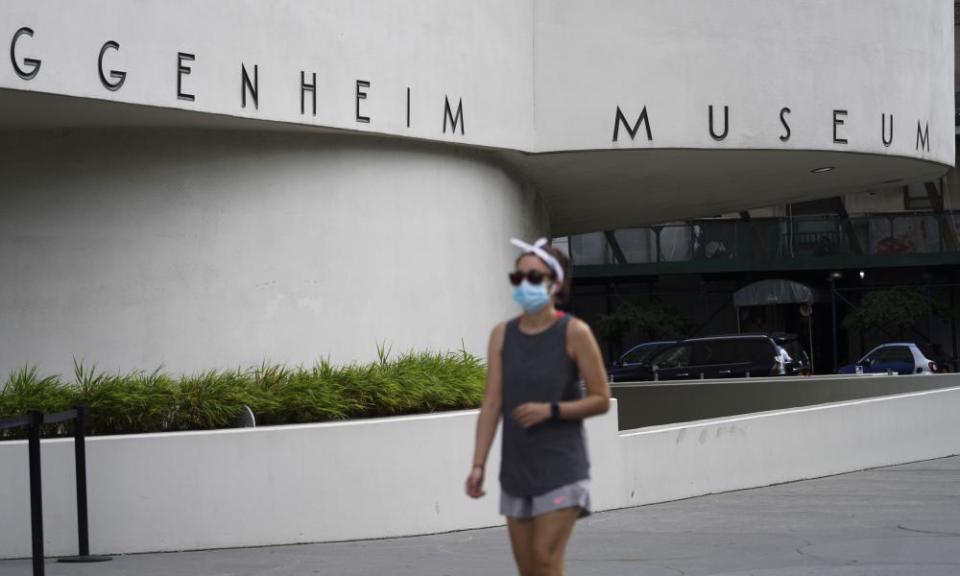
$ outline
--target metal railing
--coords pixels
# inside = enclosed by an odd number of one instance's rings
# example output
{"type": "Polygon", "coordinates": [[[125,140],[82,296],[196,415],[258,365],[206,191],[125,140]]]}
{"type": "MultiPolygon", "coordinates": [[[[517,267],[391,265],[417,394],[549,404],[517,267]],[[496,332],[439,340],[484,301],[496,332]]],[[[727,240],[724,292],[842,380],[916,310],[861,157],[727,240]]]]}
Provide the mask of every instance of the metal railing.
{"type": "Polygon", "coordinates": [[[78,556],[59,558],[59,562],[99,562],[111,560],[106,556],[91,556],[89,552],[89,539],[86,474],[85,427],[87,413],[85,407],[79,405],[73,409],[61,412],[48,414],[38,411],[31,411],[26,415],[0,421],[0,431],[28,426],[28,449],[33,571],[33,576],[44,576],[44,556],[41,449],[41,433],[43,425],[74,421],[74,439],[76,491],[78,532],[78,556]]]}
{"type": "MultiPolygon", "coordinates": [[[[705,219],[676,224],[617,230],[614,235],[627,264],[643,264],[721,260],[737,260],[748,263],[834,256],[900,256],[954,253],[959,251],[960,212],[921,212],[917,213],[894,213],[845,218],[836,215],[783,218],[725,219],[705,219]]],[[[569,246],[574,265],[616,264],[616,257],[602,234],[571,237],[569,246]]]]}

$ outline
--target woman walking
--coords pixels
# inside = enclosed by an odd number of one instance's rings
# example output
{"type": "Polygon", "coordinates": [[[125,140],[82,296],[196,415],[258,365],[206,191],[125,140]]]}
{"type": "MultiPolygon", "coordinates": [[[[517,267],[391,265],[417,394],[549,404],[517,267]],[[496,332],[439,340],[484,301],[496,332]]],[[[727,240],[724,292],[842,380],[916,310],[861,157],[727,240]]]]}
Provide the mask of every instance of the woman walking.
{"type": "Polygon", "coordinates": [[[503,418],[500,511],[506,517],[512,548],[520,576],[562,576],[565,550],[576,519],[590,514],[589,465],[581,420],[608,411],[610,394],[600,350],[588,324],[556,310],[555,303],[569,294],[568,258],[542,238],[532,245],[516,240],[510,241],[523,250],[509,279],[514,288],[514,298],[524,311],[521,316],[495,326],[489,340],[485,394],[478,420],[473,465],[466,482],[466,493],[473,498],[483,497],[484,468],[498,422],[503,418]]]}

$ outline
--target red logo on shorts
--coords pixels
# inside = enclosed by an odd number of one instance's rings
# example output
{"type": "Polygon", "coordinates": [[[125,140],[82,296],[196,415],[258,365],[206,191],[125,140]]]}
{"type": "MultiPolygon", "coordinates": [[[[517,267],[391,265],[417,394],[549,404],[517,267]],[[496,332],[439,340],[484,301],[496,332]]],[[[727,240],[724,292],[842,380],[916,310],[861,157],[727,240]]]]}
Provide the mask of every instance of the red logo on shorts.
{"type": "Polygon", "coordinates": [[[553,499],[553,504],[555,505],[559,505],[563,503],[566,499],[566,497],[561,495],[562,496],[558,496],[553,499]]]}

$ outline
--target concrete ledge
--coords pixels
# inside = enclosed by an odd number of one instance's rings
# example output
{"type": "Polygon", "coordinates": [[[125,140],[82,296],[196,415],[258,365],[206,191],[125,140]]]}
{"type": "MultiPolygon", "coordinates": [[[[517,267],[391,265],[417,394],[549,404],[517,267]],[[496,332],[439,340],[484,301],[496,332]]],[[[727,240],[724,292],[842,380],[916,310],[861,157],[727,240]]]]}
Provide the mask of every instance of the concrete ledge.
{"type": "MultiPolygon", "coordinates": [[[[497,514],[499,453],[496,443],[488,469],[487,497],[476,502],[463,496],[463,481],[470,462],[476,411],[362,421],[252,429],[93,438],[88,445],[92,553],[129,553],[403,536],[490,526],[503,522],[497,514]]],[[[960,453],[960,391],[959,387],[667,426],[618,432],[616,401],[610,413],[588,421],[587,430],[594,472],[593,493],[596,511],[771,484],[960,453]]],[[[76,553],[72,446],[68,440],[50,440],[43,445],[46,548],[50,556],[76,553]]],[[[0,559],[29,556],[29,512],[25,442],[0,442],[0,559]]]]}
{"type": "Polygon", "coordinates": [[[611,385],[612,395],[620,401],[619,426],[621,430],[715,418],[880,396],[960,386],[960,374],[898,376],[876,375],[834,375],[782,378],[761,378],[632,383],[616,383],[611,385]]]}
{"type": "Polygon", "coordinates": [[[960,388],[950,388],[710,420],[686,424],[654,427],[620,433],[620,467],[613,470],[622,483],[609,501],[604,500],[603,508],[626,507],[831,475],[865,469],[960,454],[960,388]]]}

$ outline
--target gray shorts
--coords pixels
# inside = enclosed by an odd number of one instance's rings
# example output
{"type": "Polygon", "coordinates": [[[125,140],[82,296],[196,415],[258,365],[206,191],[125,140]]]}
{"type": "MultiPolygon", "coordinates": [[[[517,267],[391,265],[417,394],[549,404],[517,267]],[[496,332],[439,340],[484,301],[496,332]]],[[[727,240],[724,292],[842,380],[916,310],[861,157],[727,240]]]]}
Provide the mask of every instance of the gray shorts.
{"type": "Polygon", "coordinates": [[[571,507],[580,507],[579,519],[591,514],[589,486],[589,479],[584,479],[558,488],[538,496],[518,497],[501,491],[500,508],[500,513],[505,516],[523,519],[529,519],[550,512],[571,507]]]}

